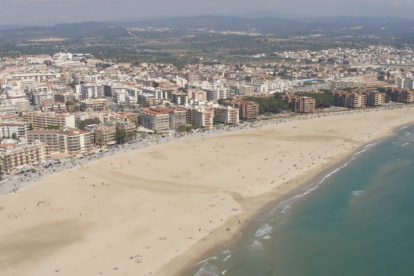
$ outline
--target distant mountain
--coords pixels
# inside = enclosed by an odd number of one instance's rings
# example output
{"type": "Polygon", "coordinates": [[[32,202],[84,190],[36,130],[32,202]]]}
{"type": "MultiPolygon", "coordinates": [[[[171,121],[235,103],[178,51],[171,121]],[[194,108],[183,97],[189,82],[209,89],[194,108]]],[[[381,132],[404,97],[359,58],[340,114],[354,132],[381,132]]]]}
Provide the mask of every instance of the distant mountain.
{"type": "Polygon", "coordinates": [[[183,29],[211,29],[219,31],[223,30],[238,31],[245,31],[252,30],[266,34],[270,34],[282,37],[313,34],[320,33],[342,35],[365,35],[370,34],[378,36],[387,36],[410,35],[414,34],[414,19],[410,19],[394,17],[317,17],[283,18],[276,17],[270,12],[264,12],[258,11],[245,15],[250,17],[233,16],[205,15],[190,17],[154,19],[150,19],[131,22],[91,22],[58,24],[54,26],[26,27],[12,28],[12,25],[4,26],[3,31],[0,26],[0,33],[4,38],[13,38],[18,39],[22,38],[59,36],[60,37],[69,37],[99,35],[99,32],[118,32],[121,34],[125,32],[125,27],[165,27],[183,29]],[[254,16],[266,15],[270,15],[258,18],[254,16]]]}
{"type": "Polygon", "coordinates": [[[29,26],[30,25],[25,25],[13,24],[9,24],[7,25],[0,25],[0,31],[15,29],[21,28],[29,26]]]}

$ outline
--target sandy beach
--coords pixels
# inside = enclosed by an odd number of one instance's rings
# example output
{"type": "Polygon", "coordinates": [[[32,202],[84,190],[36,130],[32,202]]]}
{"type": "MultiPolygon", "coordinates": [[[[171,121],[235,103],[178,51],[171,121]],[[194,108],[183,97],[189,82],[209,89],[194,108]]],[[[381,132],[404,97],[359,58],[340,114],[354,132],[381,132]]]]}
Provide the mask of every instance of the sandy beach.
{"type": "Polygon", "coordinates": [[[323,170],[336,164],[365,145],[392,134],[394,129],[414,122],[414,108],[405,108],[392,110],[365,112],[269,125],[258,128],[225,133],[218,135],[157,145],[112,156],[66,170],[46,177],[17,192],[0,196],[0,276],[23,275],[179,275],[185,268],[194,264],[207,252],[218,245],[238,237],[257,211],[271,201],[276,201],[310,180],[323,170]]]}

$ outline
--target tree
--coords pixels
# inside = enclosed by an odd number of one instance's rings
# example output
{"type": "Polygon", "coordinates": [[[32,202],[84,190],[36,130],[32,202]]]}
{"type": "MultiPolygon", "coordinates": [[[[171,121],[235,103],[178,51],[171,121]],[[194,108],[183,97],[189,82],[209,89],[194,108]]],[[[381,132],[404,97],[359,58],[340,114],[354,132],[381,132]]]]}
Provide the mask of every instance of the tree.
{"type": "Polygon", "coordinates": [[[102,147],[103,139],[101,136],[100,139],[99,137],[97,141],[99,146],[102,147]]]}
{"type": "Polygon", "coordinates": [[[122,144],[125,143],[126,135],[126,134],[125,130],[121,129],[120,130],[116,130],[115,133],[115,138],[118,144],[122,144]]]}
{"type": "Polygon", "coordinates": [[[34,129],[33,126],[33,124],[31,122],[29,125],[29,129],[30,131],[34,129]]]}
{"type": "Polygon", "coordinates": [[[66,106],[74,105],[72,104],[74,103],[70,101],[66,101],[66,106]]]}
{"type": "Polygon", "coordinates": [[[99,118],[95,118],[93,119],[88,119],[82,120],[79,124],[78,128],[82,130],[84,130],[85,129],[87,125],[97,124],[101,123],[100,122],[99,118]]]}
{"type": "Polygon", "coordinates": [[[12,134],[12,139],[17,140],[17,134],[15,133],[12,134]]]}
{"type": "MultiPolygon", "coordinates": [[[[259,105],[259,114],[261,114],[263,114],[267,112],[274,113],[279,113],[284,110],[288,110],[288,106],[287,106],[286,102],[280,99],[275,95],[275,98],[262,98],[248,97],[244,98],[244,100],[258,103],[259,105]]],[[[258,114],[255,114],[256,117],[258,114]]]]}
{"type": "Polygon", "coordinates": [[[316,100],[316,108],[329,107],[333,105],[334,105],[334,96],[331,94],[327,92],[323,92],[325,93],[301,93],[296,95],[301,96],[305,96],[313,98],[316,100]]]}
{"type": "Polygon", "coordinates": [[[391,96],[387,94],[386,93],[386,97],[385,102],[388,103],[391,101],[391,96]]]}
{"type": "Polygon", "coordinates": [[[71,82],[67,84],[69,86],[74,89],[76,85],[76,83],[75,82],[71,82]]]}
{"type": "Polygon", "coordinates": [[[177,130],[178,132],[182,132],[186,131],[187,127],[184,125],[180,125],[177,130]]]}
{"type": "Polygon", "coordinates": [[[0,164],[0,182],[2,179],[2,173],[3,175],[2,171],[2,167],[0,164]]]}
{"type": "Polygon", "coordinates": [[[245,81],[247,82],[251,82],[251,77],[249,76],[245,76],[245,81]]]}

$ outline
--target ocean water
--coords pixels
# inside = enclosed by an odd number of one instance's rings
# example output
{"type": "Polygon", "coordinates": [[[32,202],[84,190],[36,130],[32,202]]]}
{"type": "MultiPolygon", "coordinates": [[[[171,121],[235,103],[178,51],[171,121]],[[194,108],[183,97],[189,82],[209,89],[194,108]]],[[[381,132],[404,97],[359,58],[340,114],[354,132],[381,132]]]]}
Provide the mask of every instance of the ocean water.
{"type": "Polygon", "coordinates": [[[378,276],[401,275],[414,275],[414,125],[399,130],[395,136],[381,142],[364,147],[346,163],[326,174],[296,193],[297,195],[283,202],[276,203],[268,210],[263,211],[247,228],[241,238],[216,250],[208,259],[190,268],[184,276],[215,276],[219,275],[238,276],[286,275],[291,276],[346,276],[373,275],[378,276]]]}

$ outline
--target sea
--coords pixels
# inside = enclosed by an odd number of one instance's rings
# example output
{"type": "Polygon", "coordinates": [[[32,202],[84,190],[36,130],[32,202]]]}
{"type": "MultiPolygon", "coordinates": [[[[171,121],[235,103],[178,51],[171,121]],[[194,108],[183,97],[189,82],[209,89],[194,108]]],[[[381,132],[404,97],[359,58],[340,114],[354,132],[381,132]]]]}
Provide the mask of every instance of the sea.
{"type": "Polygon", "coordinates": [[[247,227],[239,239],[222,246],[188,269],[183,276],[263,276],[267,275],[284,276],[367,276],[414,275],[414,125],[399,128],[394,136],[364,147],[343,163],[325,172],[284,200],[273,204],[262,210],[247,227]]]}

